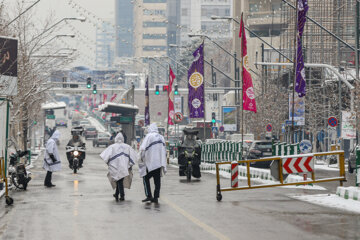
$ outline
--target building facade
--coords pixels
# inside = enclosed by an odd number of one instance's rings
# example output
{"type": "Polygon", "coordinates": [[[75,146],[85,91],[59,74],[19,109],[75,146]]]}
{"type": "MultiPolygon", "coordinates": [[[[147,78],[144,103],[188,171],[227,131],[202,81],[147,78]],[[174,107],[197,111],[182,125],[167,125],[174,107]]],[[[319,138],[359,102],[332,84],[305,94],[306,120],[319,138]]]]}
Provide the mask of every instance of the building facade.
{"type": "Polygon", "coordinates": [[[113,25],[109,22],[103,22],[100,28],[101,29],[97,28],[96,33],[96,68],[111,68],[113,65],[115,55],[114,48],[115,48],[114,43],[114,39],[115,31],[113,25]]]}
{"type": "Polygon", "coordinates": [[[134,27],[133,29],[134,18],[133,3],[130,1],[116,0],[115,4],[115,8],[116,40],[116,57],[131,57],[134,55],[133,50],[133,35],[134,27]]]}
{"type": "Polygon", "coordinates": [[[167,8],[167,0],[138,0],[134,2],[134,41],[135,57],[145,57],[162,56],[166,56],[167,52],[167,30],[168,22],[166,14],[167,8]]]}

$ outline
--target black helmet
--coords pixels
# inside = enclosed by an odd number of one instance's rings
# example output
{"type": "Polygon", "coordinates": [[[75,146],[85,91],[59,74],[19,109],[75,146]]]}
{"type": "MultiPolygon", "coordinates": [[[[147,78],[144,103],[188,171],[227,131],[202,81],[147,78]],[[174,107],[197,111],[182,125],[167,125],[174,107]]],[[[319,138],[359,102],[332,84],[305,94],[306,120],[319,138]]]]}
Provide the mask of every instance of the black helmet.
{"type": "Polygon", "coordinates": [[[84,129],[82,126],[76,126],[78,127],[73,127],[71,130],[71,134],[74,135],[81,135],[83,133],[84,129]]]}

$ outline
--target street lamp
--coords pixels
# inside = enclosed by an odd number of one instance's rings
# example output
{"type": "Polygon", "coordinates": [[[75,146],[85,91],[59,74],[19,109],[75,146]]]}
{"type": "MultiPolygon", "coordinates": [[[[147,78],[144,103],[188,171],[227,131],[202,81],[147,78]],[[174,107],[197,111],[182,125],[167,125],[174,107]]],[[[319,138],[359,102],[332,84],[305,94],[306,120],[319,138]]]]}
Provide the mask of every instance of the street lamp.
{"type": "Polygon", "coordinates": [[[68,18],[64,18],[60,20],[48,28],[46,29],[41,33],[29,41],[31,42],[38,38],[47,32],[51,29],[55,27],[55,26],[59,24],[63,21],[72,20],[77,20],[83,22],[85,22],[86,18],[84,17],[66,17],[68,18]]]}
{"type": "Polygon", "coordinates": [[[60,34],[62,35],[57,35],[53,37],[49,40],[43,44],[41,45],[40,45],[39,49],[40,48],[50,42],[56,38],[61,37],[69,37],[73,38],[76,36],[73,34],[60,34]]]}

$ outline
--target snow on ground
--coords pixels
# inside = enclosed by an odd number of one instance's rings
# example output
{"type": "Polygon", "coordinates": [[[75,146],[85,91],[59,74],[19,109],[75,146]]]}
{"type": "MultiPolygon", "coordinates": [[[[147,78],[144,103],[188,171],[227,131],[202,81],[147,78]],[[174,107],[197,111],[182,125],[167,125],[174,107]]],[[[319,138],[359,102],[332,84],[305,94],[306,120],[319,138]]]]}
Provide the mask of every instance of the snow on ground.
{"type": "Polygon", "coordinates": [[[299,200],[308,202],[314,204],[327,207],[335,208],[347,211],[354,213],[359,213],[360,215],[360,202],[350,199],[345,199],[338,196],[334,194],[317,194],[315,195],[289,195],[289,197],[299,200]]]}
{"type": "Polygon", "coordinates": [[[315,170],[319,170],[334,171],[339,171],[339,168],[337,164],[327,165],[327,164],[325,165],[315,164],[315,170]]]}
{"type": "Polygon", "coordinates": [[[91,125],[95,126],[98,131],[103,132],[107,132],[107,130],[99,121],[94,118],[89,116],[87,119],[91,122],[91,125]]]}

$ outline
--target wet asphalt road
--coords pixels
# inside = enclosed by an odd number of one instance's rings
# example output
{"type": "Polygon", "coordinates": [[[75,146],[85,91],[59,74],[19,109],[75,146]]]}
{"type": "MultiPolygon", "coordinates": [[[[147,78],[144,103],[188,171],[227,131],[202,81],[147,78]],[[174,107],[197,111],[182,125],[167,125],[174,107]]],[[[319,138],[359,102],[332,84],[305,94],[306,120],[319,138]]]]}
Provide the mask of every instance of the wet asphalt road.
{"type": "MultiPolygon", "coordinates": [[[[63,166],[62,172],[53,173],[53,182],[57,187],[49,189],[42,186],[45,175],[40,157],[32,171],[33,179],[30,183],[27,191],[12,191],[11,195],[15,201],[12,207],[6,205],[3,197],[0,203],[0,239],[72,239],[76,240],[107,239],[262,239],[307,239],[311,240],[322,239],[360,239],[360,215],[295,200],[289,197],[290,194],[310,194],[334,192],[333,187],[338,184],[329,184],[331,191],[319,191],[283,188],[261,189],[223,193],[222,203],[215,200],[215,189],[216,181],[214,175],[204,174],[200,181],[195,180],[189,183],[178,176],[178,170],[173,167],[168,167],[168,173],[162,180],[161,198],[158,205],[141,203],[141,199],[145,198],[142,182],[135,170],[132,189],[126,190],[125,202],[116,202],[112,196],[113,192],[107,180],[107,165],[98,157],[103,148],[92,148],[91,141],[87,141],[87,159],[79,173],[74,175],[68,167],[64,147],[70,136],[69,129],[61,129],[62,141],[59,147],[63,166]]],[[[230,181],[228,178],[221,181],[230,181]]]]}

